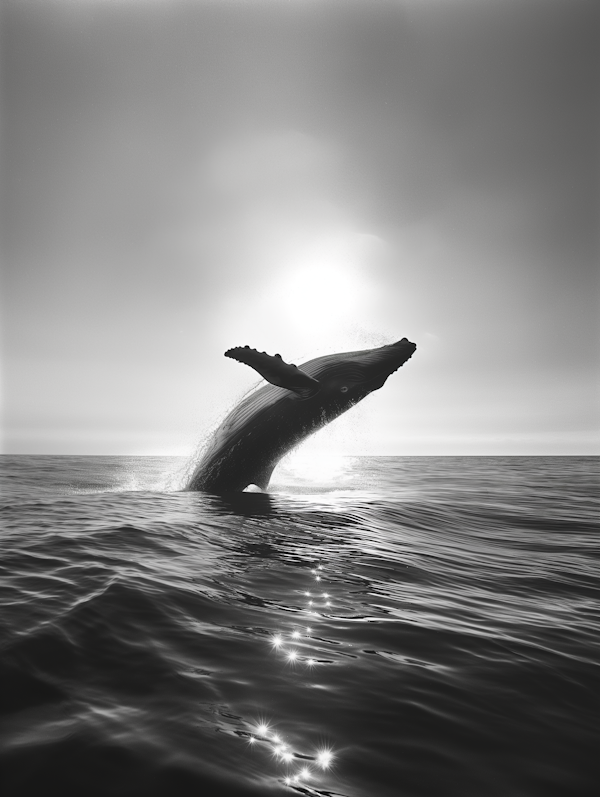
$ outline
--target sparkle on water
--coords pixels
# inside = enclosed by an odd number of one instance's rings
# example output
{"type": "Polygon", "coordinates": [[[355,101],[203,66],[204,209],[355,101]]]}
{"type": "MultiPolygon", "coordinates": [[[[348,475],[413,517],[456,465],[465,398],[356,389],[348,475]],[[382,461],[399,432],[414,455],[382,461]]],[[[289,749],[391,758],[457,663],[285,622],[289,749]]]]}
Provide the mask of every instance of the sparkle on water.
{"type": "Polygon", "coordinates": [[[318,752],[317,757],[317,761],[321,768],[326,769],[330,767],[333,756],[332,752],[328,749],[323,749],[318,752]]]}
{"type": "MultiPolygon", "coordinates": [[[[272,758],[284,765],[289,766],[299,754],[304,759],[312,759],[321,770],[328,770],[331,765],[334,755],[332,750],[328,747],[320,748],[312,755],[292,751],[279,732],[273,731],[265,719],[260,719],[254,727],[248,738],[249,744],[255,748],[257,740],[270,746],[272,758]]],[[[300,643],[304,647],[308,647],[315,642],[308,639],[313,630],[311,626],[305,626],[306,637],[297,626],[287,631],[277,630],[270,638],[271,647],[283,657],[287,663],[302,663],[306,666],[305,673],[311,670],[319,663],[314,656],[302,657],[297,647],[290,648],[286,647],[286,638],[293,640],[296,644],[300,643]]],[[[306,766],[293,773],[287,772],[282,781],[287,785],[301,784],[316,776],[316,772],[306,766]]],[[[321,580],[317,573],[323,571],[323,566],[319,565],[310,572],[316,579],[321,580]]],[[[312,606],[314,602],[312,598],[306,602],[308,606],[312,606]]],[[[320,595],[325,599],[329,597],[329,593],[325,592],[320,595]]],[[[307,597],[312,596],[309,590],[302,593],[307,597]]],[[[327,600],[323,603],[329,607],[331,601],[327,600]]],[[[308,612],[318,617],[318,612],[308,612]]]]}

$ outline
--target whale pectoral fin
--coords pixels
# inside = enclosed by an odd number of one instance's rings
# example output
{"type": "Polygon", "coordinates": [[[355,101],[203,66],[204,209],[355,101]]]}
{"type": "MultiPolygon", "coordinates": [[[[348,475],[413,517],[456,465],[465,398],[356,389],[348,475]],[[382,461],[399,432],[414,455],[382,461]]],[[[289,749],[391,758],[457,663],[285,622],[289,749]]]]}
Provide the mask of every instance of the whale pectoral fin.
{"type": "Polygon", "coordinates": [[[304,397],[317,393],[320,387],[318,380],[311,377],[296,366],[285,362],[279,354],[272,356],[264,352],[260,352],[247,346],[233,348],[225,352],[225,356],[248,365],[258,372],[264,379],[272,384],[292,391],[304,397]]]}

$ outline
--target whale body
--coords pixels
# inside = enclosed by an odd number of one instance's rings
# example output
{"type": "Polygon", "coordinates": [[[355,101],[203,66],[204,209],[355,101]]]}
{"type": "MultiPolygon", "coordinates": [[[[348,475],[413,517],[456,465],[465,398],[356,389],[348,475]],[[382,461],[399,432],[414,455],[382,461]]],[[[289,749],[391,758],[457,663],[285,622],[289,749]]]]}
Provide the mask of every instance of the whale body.
{"type": "Polygon", "coordinates": [[[272,356],[248,347],[236,347],[225,352],[225,356],[249,365],[262,375],[268,383],[246,397],[233,409],[216,430],[188,485],[188,490],[218,493],[242,491],[251,484],[266,489],[274,469],[281,458],[305,438],[340,415],[375,390],[381,388],[389,376],[407,361],[417,348],[415,344],[404,338],[397,342],[377,348],[322,356],[298,366],[286,363],[279,354],[272,356]]]}

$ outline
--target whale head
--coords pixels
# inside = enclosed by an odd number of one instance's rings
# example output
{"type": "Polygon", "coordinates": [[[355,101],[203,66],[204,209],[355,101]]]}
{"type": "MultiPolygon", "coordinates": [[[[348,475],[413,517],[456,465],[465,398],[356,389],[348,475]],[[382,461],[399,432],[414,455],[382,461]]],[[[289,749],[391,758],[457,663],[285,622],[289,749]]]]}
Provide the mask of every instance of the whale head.
{"type": "Polygon", "coordinates": [[[335,417],[384,385],[389,376],[401,367],[416,351],[416,345],[405,337],[397,342],[372,349],[341,353],[317,358],[302,365],[302,370],[319,383],[319,390],[311,399],[322,405],[327,412],[328,417],[335,417]]]}

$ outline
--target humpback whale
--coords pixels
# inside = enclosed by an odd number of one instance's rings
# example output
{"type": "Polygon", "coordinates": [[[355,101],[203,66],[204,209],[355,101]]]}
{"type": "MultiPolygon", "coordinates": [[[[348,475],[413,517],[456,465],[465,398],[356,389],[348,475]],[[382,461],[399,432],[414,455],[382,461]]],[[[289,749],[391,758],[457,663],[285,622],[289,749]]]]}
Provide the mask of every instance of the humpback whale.
{"type": "Polygon", "coordinates": [[[251,484],[266,490],[274,468],[281,458],[302,440],[346,411],[376,389],[381,388],[389,376],[407,361],[417,348],[415,344],[404,338],[394,343],[371,349],[322,356],[298,366],[286,363],[278,353],[272,356],[246,346],[229,349],[224,356],[248,365],[258,372],[268,383],[246,397],[233,409],[216,430],[186,489],[216,493],[242,491],[251,484]]]}

